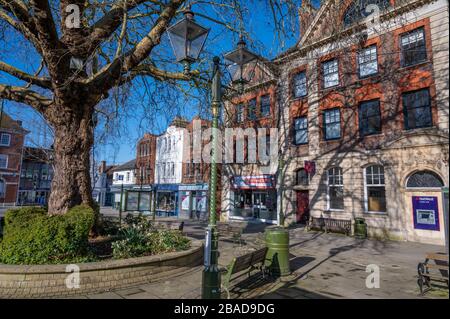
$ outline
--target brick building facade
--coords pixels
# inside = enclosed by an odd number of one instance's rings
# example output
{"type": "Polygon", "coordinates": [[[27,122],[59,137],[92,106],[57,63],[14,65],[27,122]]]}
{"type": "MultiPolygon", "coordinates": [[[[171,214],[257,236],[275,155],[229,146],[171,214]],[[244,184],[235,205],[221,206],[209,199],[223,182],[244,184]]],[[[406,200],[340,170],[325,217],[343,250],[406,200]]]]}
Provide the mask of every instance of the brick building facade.
{"type": "MultiPolygon", "coordinates": [[[[444,244],[442,187],[448,186],[448,85],[449,81],[448,46],[448,2],[441,0],[381,0],[324,1],[320,8],[314,8],[305,0],[300,11],[301,38],[295,46],[269,63],[276,69],[276,99],[279,110],[279,148],[281,157],[274,171],[277,179],[279,222],[292,223],[309,221],[311,217],[347,220],[354,224],[356,218],[364,218],[370,236],[438,244],[444,244]],[[376,4],[381,14],[374,19],[367,19],[359,10],[369,4],[376,4]]],[[[226,205],[233,207],[233,200],[228,197],[226,205]]]]}
{"type": "Polygon", "coordinates": [[[29,133],[22,126],[21,122],[13,120],[10,116],[3,112],[0,119],[0,205],[15,205],[18,195],[22,157],[25,136],[29,133]]]}

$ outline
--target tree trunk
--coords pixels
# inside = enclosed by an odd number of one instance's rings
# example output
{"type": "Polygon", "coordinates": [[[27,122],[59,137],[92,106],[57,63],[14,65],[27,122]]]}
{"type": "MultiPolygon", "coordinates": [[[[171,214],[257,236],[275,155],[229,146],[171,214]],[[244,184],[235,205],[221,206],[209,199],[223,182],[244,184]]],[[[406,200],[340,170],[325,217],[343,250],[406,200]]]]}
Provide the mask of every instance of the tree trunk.
{"type": "Polygon", "coordinates": [[[90,166],[90,151],[93,144],[93,126],[90,112],[85,109],[82,105],[78,104],[77,109],[65,107],[55,107],[54,113],[54,117],[51,121],[54,129],[54,173],[48,205],[48,210],[49,214],[62,214],[66,213],[68,209],[77,205],[86,204],[92,207],[93,203],[91,191],[90,166]]]}

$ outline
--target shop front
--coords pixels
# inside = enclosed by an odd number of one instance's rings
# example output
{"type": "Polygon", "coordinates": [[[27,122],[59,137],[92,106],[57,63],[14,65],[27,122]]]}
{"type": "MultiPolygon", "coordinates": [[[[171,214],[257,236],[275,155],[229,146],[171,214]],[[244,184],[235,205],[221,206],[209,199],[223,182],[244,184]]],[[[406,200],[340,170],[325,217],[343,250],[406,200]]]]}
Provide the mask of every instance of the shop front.
{"type": "Polygon", "coordinates": [[[267,223],[277,224],[277,194],[274,175],[262,175],[260,176],[234,176],[231,181],[232,188],[231,191],[231,196],[233,203],[233,208],[230,213],[230,220],[255,220],[267,223]]]}
{"type": "Polygon", "coordinates": [[[161,185],[156,185],[156,215],[163,217],[178,217],[179,213],[177,204],[179,195],[179,185],[171,184],[161,185]]]}
{"type": "Polygon", "coordinates": [[[179,189],[180,197],[180,218],[187,219],[203,220],[207,219],[207,211],[208,184],[194,184],[192,185],[180,185],[179,189]]]}

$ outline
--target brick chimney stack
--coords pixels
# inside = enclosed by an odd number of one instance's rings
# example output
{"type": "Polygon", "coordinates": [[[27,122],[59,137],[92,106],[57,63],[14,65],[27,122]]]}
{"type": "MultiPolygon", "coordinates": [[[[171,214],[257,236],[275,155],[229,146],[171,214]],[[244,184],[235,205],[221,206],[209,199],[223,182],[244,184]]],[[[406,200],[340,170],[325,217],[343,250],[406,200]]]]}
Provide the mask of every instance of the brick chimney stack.
{"type": "Polygon", "coordinates": [[[317,12],[317,9],[314,8],[311,3],[310,0],[302,0],[302,4],[298,11],[299,12],[300,32],[300,39],[304,35],[307,29],[314,19],[317,12]]]}
{"type": "Polygon", "coordinates": [[[101,161],[101,163],[99,167],[99,173],[104,173],[106,170],[106,161],[101,161]]]}

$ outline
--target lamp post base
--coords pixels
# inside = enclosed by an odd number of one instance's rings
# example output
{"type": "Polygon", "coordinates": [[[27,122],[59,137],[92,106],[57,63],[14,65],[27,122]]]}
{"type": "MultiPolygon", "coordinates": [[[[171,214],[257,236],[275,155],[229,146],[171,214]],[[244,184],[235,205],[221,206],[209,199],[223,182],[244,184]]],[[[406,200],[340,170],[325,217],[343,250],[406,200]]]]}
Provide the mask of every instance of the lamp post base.
{"type": "Polygon", "coordinates": [[[212,266],[204,269],[202,275],[202,299],[220,299],[221,295],[220,287],[221,285],[221,279],[219,270],[216,266],[212,266]]]}

